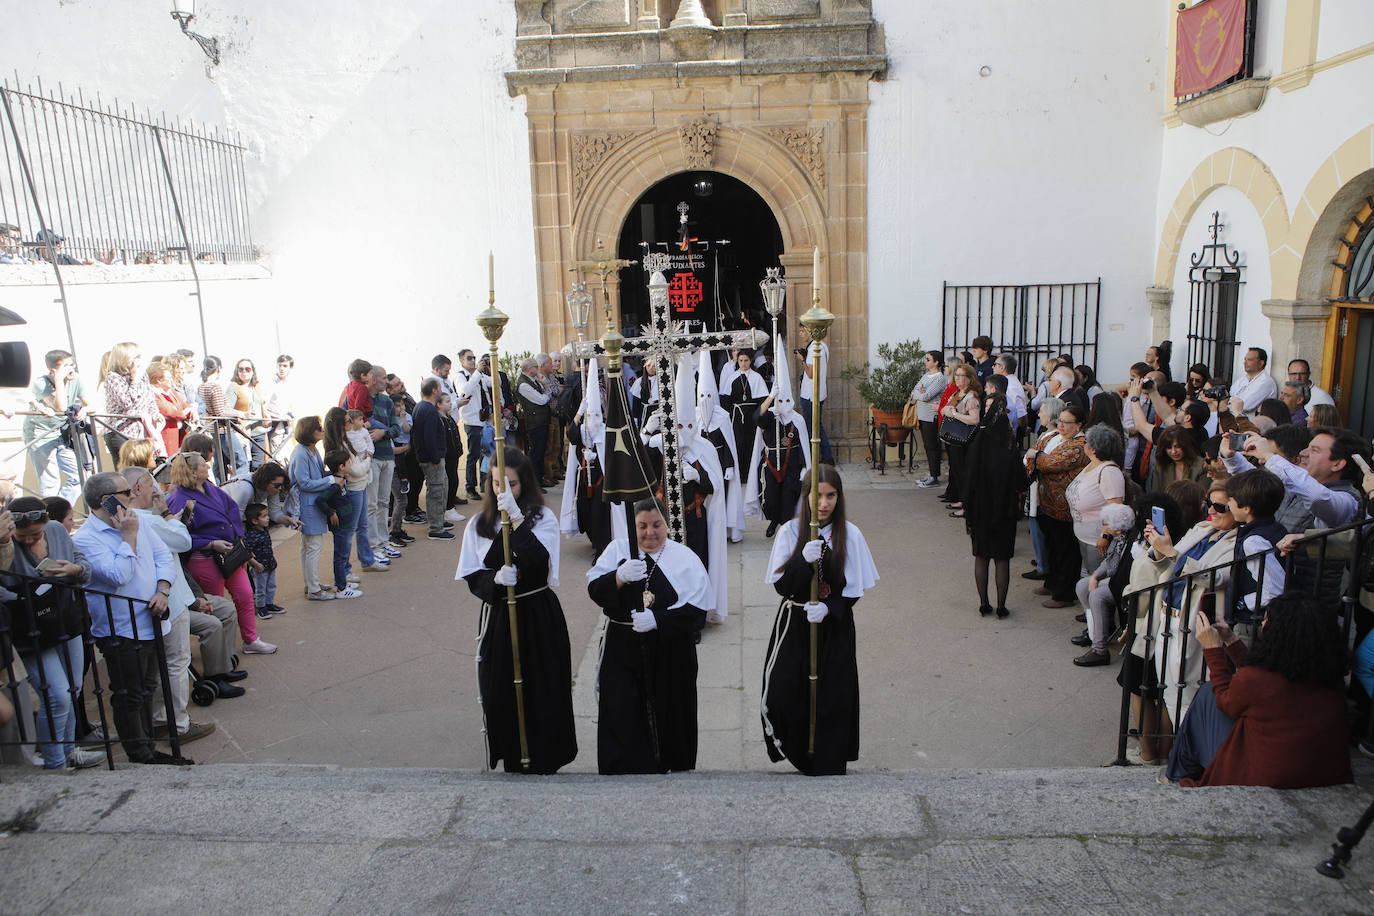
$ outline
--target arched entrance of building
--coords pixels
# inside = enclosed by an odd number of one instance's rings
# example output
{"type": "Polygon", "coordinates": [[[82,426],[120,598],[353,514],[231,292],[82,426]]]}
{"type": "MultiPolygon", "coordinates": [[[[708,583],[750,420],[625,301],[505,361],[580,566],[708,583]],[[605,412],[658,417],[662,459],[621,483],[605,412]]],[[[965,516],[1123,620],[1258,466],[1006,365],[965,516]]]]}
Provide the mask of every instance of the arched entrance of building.
{"type": "MultiPolygon", "coordinates": [[[[1332,391],[1343,419],[1349,427],[1366,439],[1374,434],[1374,196],[1366,196],[1347,222],[1333,266],[1331,297],[1333,306],[1332,391]]],[[[1374,185],[1374,171],[1365,176],[1364,186],[1374,185]]]]}
{"type": "MultiPolygon", "coordinates": [[[[676,320],[701,321],[711,330],[752,327],[771,328],[771,320],[764,310],[758,284],[768,267],[778,267],[784,248],[782,232],[769,204],[748,184],[732,176],[714,171],[685,171],[658,181],[634,203],[621,226],[616,256],[641,261],[648,250],[673,255],[673,267],[664,273],[670,283],[670,295],[676,320]]],[[[621,323],[631,327],[647,322],[649,309],[646,277],[638,267],[624,273],[621,288],[621,323]]]]}

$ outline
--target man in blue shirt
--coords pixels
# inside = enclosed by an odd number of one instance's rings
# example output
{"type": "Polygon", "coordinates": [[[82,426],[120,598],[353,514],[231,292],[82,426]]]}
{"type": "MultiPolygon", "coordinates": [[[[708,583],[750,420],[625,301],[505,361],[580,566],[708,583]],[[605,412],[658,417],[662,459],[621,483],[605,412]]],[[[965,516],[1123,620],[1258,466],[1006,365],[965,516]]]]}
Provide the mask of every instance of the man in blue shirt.
{"type": "Polygon", "coordinates": [[[161,682],[156,650],[156,624],[168,615],[168,600],[176,574],[177,559],[159,538],[141,529],[138,514],[129,506],[133,490],[122,475],[107,472],[94,475],[85,483],[84,496],[91,513],[72,540],[92,564],[92,572],[87,599],[93,635],[107,664],[115,725],[128,758],[135,763],[185,765],[194,761],[155,750],[150,702],[161,682]]]}

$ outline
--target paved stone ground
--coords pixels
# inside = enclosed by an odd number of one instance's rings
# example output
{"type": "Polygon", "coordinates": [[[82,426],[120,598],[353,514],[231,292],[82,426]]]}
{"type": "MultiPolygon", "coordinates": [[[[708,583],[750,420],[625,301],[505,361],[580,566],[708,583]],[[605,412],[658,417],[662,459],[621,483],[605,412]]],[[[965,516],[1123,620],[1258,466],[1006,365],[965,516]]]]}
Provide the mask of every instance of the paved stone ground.
{"type": "MultiPolygon", "coordinates": [[[[1075,610],[1046,611],[1018,573],[1030,567],[1028,559],[1013,559],[1012,616],[1004,622],[977,616],[967,536],[930,490],[915,489],[912,476],[851,465],[843,468],[850,518],[860,525],[873,549],[883,581],[858,604],[858,643],[863,713],[860,771],[903,770],[921,767],[1092,766],[1112,757],[1119,696],[1112,668],[1082,669],[1072,666],[1075,610]]],[[[279,600],[290,612],[260,625],[265,637],[281,646],[277,656],[246,658],[248,696],[192,710],[194,719],[216,722],[218,731],[186,749],[196,761],[481,768],[484,756],[473,663],[478,603],[454,577],[458,545],[424,540],[422,528],[409,529],[421,537],[389,573],[363,573],[364,599],[318,603],[303,600],[296,538],[278,544],[279,600]]],[[[741,545],[731,547],[733,611],[724,626],[708,628],[700,652],[701,770],[787,770],[766,760],[758,718],[762,662],[778,599],[762,581],[770,544],[756,523],[741,545]]],[[[559,594],[571,633],[581,754],[572,771],[595,771],[594,674],[602,617],[586,596],[584,573],[594,559],[586,539],[564,540],[559,594]]]]}
{"type": "Polygon", "coordinates": [[[1357,787],[1281,792],[1263,789],[1185,790],[1155,785],[1153,772],[1139,768],[1031,770],[935,770],[816,779],[759,773],[725,773],[654,777],[522,777],[437,770],[215,765],[181,770],[152,767],[60,777],[0,768],[0,911],[7,913],[370,913],[798,913],[1217,914],[1368,913],[1374,910],[1374,845],[1358,851],[1348,877],[1340,882],[1315,874],[1338,825],[1352,822],[1369,798],[1357,787]]]}

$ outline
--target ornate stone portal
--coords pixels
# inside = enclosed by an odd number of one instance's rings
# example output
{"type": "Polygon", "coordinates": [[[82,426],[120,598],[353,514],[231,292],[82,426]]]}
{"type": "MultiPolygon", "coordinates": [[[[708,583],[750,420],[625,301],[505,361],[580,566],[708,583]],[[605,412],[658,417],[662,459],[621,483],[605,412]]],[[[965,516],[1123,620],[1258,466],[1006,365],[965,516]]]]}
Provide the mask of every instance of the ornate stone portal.
{"type": "MultiPolygon", "coordinates": [[[[837,317],[829,337],[833,380],[845,363],[866,358],[868,347],[867,256],[867,135],[868,83],[887,72],[881,27],[872,20],[870,0],[612,0],[517,1],[516,70],[506,74],[509,92],[527,98],[540,316],[544,348],[558,348],[575,338],[563,300],[577,276],[568,269],[603,240],[613,246],[636,200],[660,180],[685,171],[714,169],[742,180],[765,200],[782,233],[789,302],[798,316],[810,301],[813,280],[822,283],[822,301],[837,317]],[[822,251],[822,277],[812,278],[812,246],[822,251]]],[[[863,434],[862,406],[846,385],[832,383],[825,422],[832,439],[858,442],[863,434]]],[[[627,274],[624,282],[641,282],[638,271],[627,274]]]]}

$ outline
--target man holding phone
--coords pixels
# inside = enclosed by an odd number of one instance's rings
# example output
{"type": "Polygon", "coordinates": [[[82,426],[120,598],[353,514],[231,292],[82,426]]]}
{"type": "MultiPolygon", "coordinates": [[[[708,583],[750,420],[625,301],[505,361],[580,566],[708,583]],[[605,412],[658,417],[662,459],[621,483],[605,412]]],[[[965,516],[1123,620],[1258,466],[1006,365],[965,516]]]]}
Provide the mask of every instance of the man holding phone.
{"type": "Polygon", "coordinates": [[[1315,431],[1309,444],[1300,454],[1301,466],[1287,460],[1268,439],[1255,433],[1244,434],[1242,442],[1235,439],[1242,434],[1231,434],[1222,441],[1219,452],[1228,470],[1234,475],[1250,469],[1244,456],[1253,457],[1267,470],[1279,478],[1286,490],[1292,492],[1308,506],[1317,528],[1337,528],[1354,522],[1362,510],[1363,502],[1357,486],[1362,474],[1354,459],[1369,451],[1367,444],[1351,431],[1342,429],[1321,429],[1315,431]],[[1243,444],[1243,453],[1234,447],[1243,444]]]}
{"type": "Polygon", "coordinates": [[[194,761],[160,752],[154,746],[151,701],[161,682],[156,653],[154,628],[168,616],[168,600],[175,578],[177,558],[158,538],[141,532],[139,516],[130,506],[132,489],[122,475],[106,471],[89,477],[83,490],[87,505],[93,507],[86,522],[73,534],[73,541],[93,566],[88,603],[92,634],[107,664],[115,725],[124,751],[134,763],[187,765],[194,761]],[[96,592],[124,596],[128,601],[111,600],[96,592]]]}

